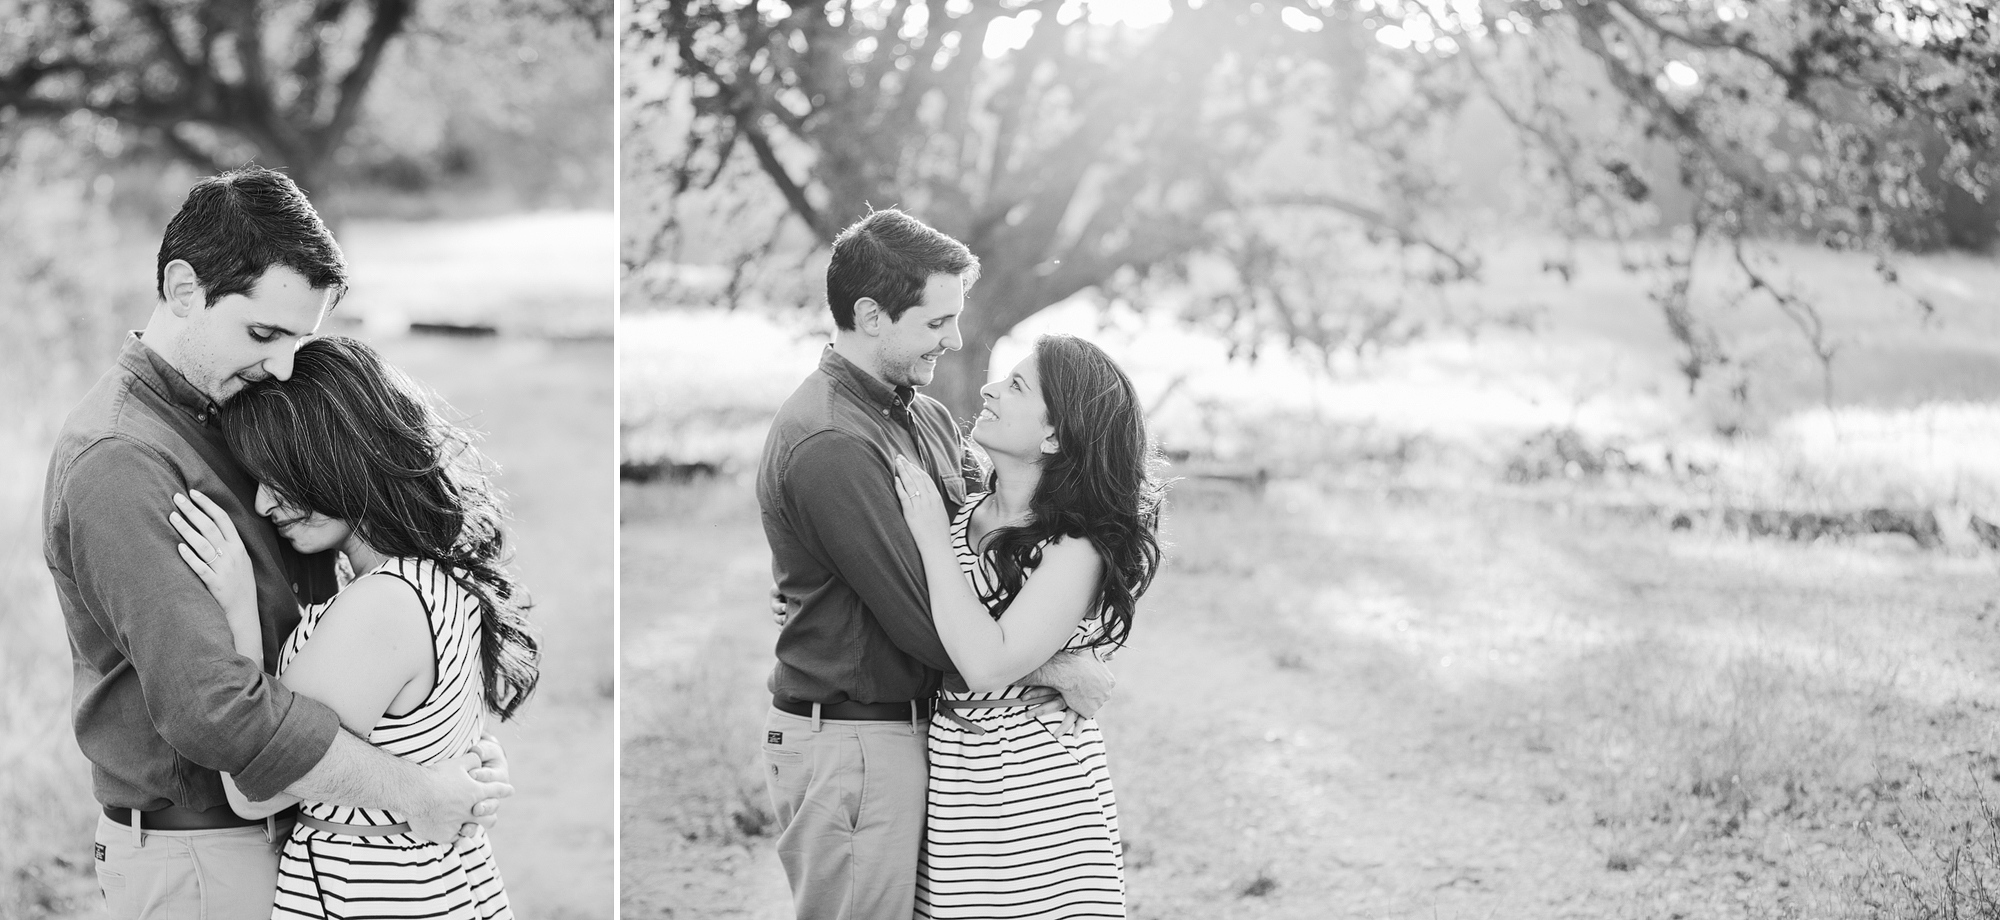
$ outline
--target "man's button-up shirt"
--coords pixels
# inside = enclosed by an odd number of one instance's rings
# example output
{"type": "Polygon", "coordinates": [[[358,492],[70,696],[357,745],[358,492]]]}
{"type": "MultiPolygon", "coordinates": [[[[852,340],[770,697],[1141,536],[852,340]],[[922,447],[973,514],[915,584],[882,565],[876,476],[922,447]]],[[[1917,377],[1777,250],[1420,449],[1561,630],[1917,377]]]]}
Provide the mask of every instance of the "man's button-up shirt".
{"type": "Polygon", "coordinates": [[[954,669],[932,623],[921,559],[894,492],[892,459],[899,453],[930,468],[951,508],[963,503],[966,493],[965,450],[955,422],[943,404],[905,388],[894,388],[848,361],[829,346],[816,369],[781,407],[768,434],[758,478],[760,508],[778,588],[795,606],[780,633],[769,687],[774,694],[807,702],[899,702],[931,695],[954,669]],[[907,411],[907,425],[896,417],[907,411]]]}
{"type": "Polygon", "coordinates": [[[217,771],[229,772],[252,799],[268,798],[300,779],[324,756],[340,726],[331,708],[286,689],[257,663],[238,655],[220,605],[177,553],[180,538],[168,521],[172,494],[198,489],[227,511],[245,542],[255,571],[266,661],[275,663],[281,643],[299,620],[299,600],[321,601],[335,590],[332,552],[306,558],[294,552],[254,510],[256,483],[230,455],[215,419],[215,405],[136,336],[65,421],[48,469],[44,499],[44,551],[71,639],[74,669],[74,724],[79,745],[92,764],[94,793],[105,806],[150,810],[172,804],[200,810],[227,803],[217,771]]]}

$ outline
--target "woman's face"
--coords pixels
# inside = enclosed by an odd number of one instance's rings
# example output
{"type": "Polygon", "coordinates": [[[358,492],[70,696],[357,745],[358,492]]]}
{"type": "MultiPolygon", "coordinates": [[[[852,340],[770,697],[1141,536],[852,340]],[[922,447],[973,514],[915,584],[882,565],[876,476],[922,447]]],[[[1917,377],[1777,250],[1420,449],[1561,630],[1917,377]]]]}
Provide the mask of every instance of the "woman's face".
{"type": "Polygon", "coordinates": [[[975,421],[971,437],[990,453],[1002,453],[1029,459],[1055,451],[1054,430],[1049,422],[1034,355],[1029,354],[1005,376],[981,388],[982,408],[975,421]]]}
{"type": "Polygon", "coordinates": [[[341,547],[352,533],[352,528],[347,521],[295,508],[283,502],[273,490],[260,482],[255,499],[255,510],[274,524],[281,535],[300,553],[311,554],[341,547]]]}

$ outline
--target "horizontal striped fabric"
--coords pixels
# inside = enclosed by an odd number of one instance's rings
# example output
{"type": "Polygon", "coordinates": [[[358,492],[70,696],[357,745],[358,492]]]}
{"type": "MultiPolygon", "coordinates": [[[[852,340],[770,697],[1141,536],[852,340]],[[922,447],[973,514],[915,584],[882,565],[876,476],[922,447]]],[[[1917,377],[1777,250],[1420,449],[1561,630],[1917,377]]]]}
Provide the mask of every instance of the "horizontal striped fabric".
{"type": "MultiPolygon", "coordinates": [[[[447,920],[511,920],[512,915],[492,851],[484,834],[460,839],[455,846],[427,843],[411,835],[363,836],[308,829],[301,823],[283,846],[273,917],[277,920],[308,918],[436,918],[447,920]]],[[[446,760],[470,750],[483,731],[483,682],[479,652],[481,629],[477,600],[433,561],[395,558],[362,577],[394,577],[415,590],[429,617],[436,660],[436,682],[427,698],[407,714],[382,716],[367,740],[385,751],[425,765],[446,760]]],[[[404,823],[404,818],[390,811],[307,802],[300,806],[305,814],[333,823],[380,826],[404,823]]],[[[327,614],[338,615],[338,599],[309,608],[281,652],[280,673],[289,665],[327,614]]]]}
{"type": "MultiPolygon", "coordinates": [[[[1029,707],[957,710],[987,733],[976,734],[944,717],[932,719],[928,741],[930,771],[925,842],[919,865],[917,916],[939,918],[1072,918],[1125,916],[1122,845],[1103,738],[1095,720],[1085,720],[1074,736],[1059,736],[1061,717],[1036,718],[1029,707]]],[[[952,524],[959,565],[988,604],[996,592],[968,538],[969,521],[982,496],[967,503],[952,524]]],[[[944,694],[953,699],[1019,698],[1026,688],[1012,686],[1000,692],[944,694]]],[[[1080,647],[1090,636],[1094,622],[1083,621],[1070,645],[1080,647]]]]}

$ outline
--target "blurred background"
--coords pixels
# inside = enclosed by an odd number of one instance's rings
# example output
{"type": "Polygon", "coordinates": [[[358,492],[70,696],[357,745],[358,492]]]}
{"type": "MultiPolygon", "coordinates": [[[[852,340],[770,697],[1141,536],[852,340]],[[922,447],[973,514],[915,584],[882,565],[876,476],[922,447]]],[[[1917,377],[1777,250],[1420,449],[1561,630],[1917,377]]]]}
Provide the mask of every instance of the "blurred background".
{"type": "Polygon", "coordinates": [[[493,835],[511,898],[522,917],[612,917],[613,639],[612,635],[614,178],[612,11],[594,0],[372,0],[344,3],[0,1],[0,402],[9,421],[0,432],[0,644],[0,917],[88,917],[102,915],[89,846],[97,808],[69,725],[70,667],[63,625],[40,549],[41,492],[49,448],[70,406],[113,362],[129,331],[143,326],[152,308],[155,257],[161,232],[195,178],[251,161],[285,171],[305,189],[345,250],[354,287],[321,330],[363,337],[449,404],[448,415],[481,434],[508,500],[517,576],[532,594],[544,649],[543,684],[516,721],[498,727],[518,787],[493,835]]]}
{"type": "Polygon", "coordinates": [[[631,0],[622,20],[621,318],[623,901],[625,917],[787,916],[756,745],[775,631],[765,610],[769,566],[751,486],[766,423],[832,334],[822,301],[827,242],[871,207],[900,207],[967,243],[984,263],[955,353],[929,391],[968,419],[979,386],[1051,330],[1091,337],[1134,376],[1177,480],[1166,521],[1170,559],[1142,608],[1104,724],[1123,819],[1134,917],[1945,917],[1993,915],[2000,861],[1994,565],[2000,529],[2000,279],[1995,108],[2000,48],[1988,4],[1964,0],[926,0],[775,3],[631,0]]]}

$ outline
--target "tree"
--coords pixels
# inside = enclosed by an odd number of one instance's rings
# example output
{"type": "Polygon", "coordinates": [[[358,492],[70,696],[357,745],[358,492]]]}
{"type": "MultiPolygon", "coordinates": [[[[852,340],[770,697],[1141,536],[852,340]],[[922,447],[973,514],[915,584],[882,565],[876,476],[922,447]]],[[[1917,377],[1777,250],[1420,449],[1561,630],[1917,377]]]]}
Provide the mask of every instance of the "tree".
{"type": "MultiPolygon", "coordinates": [[[[285,170],[308,192],[325,192],[332,158],[353,131],[389,46],[413,26],[420,0],[319,0],[291,3],[268,0],[119,0],[33,0],[8,4],[10,27],[0,34],[0,113],[57,119],[75,112],[90,112],[151,133],[174,155],[211,173],[255,158],[285,170]]],[[[480,15],[574,17],[603,25],[609,16],[605,0],[512,0],[480,15]]]]}
{"type": "Polygon", "coordinates": [[[674,67],[690,113],[668,178],[675,194],[705,189],[748,160],[820,244],[871,206],[900,205],[969,244],[985,263],[962,353],[940,370],[939,394],[959,412],[974,406],[993,343],[1026,316],[1086,288],[1128,285],[1159,273],[1184,278],[1220,264],[1232,287],[1207,301],[1248,332],[1321,347],[1367,341],[1389,322],[1379,307],[1342,320],[1324,281],[1325,252],[1301,246],[1333,218],[1415,255],[1402,279],[1441,282],[1475,276],[1479,263],[1465,242],[1439,233],[1449,186],[1422,155],[1444,124],[1472,98],[1502,110],[1562,197],[1557,222],[1571,233],[1632,234],[1654,183],[1637,163],[1664,145],[1693,198],[1693,245],[1663,261],[1662,313],[1686,350],[1690,383],[1725,358],[1686,294],[1705,239],[1728,239],[1747,290],[1767,292],[1832,361],[1812,306],[1769,285],[1740,246],[1756,233],[1803,232],[1838,247],[1888,247],[1898,212],[1925,212],[1922,146],[1898,139],[1920,126],[1941,142],[1943,174],[1977,194],[1992,184],[1974,153],[1993,148],[1999,67],[1987,12],[1979,2],[1913,5],[1891,0],[1783,0],[1751,6],[1734,0],[1488,0],[1481,4],[1364,0],[1170,3],[1164,20],[1144,27],[1094,22],[1077,0],[640,1],[629,25],[627,60],[674,67]],[[1274,172],[1269,165],[1287,152],[1318,167],[1274,172]]]}
{"type": "MultiPolygon", "coordinates": [[[[753,158],[796,216],[822,244],[874,206],[900,205],[968,244],[982,258],[982,278],[964,326],[965,348],[945,363],[933,391],[960,412],[973,407],[994,343],[1028,315],[1129,271],[1146,271],[1219,243],[1213,217],[1255,208],[1320,207],[1337,209],[1384,233],[1439,253],[1460,274],[1472,269],[1462,255],[1426,235],[1401,204],[1346,197],[1337,186],[1279,195],[1236,180],[1235,171],[1256,159],[1281,127],[1275,99],[1289,92],[1339,85],[1341,74],[1307,68],[1316,59],[1360,61],[1353,32],[1307,33],[1282,26],[1278,7],[1209,3],[1148,29],[1080,27],[1060,2],[799,3],[777,11],[769,5],[716,2],[645,4],[631,20],[637,46],[670,59],[692,88],[693,120],[670,181],[681,190],[714,182],[738,152],[753,158]],[[981,52],[996,33],[1011,30],[1021,36],[1021,47],[989,62],[981,52]]],[[[1375,124],[1385,140],[1411,125],[1375,124]]]]}

